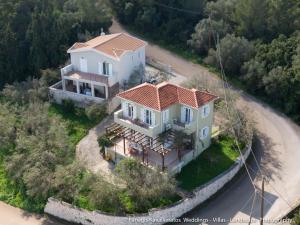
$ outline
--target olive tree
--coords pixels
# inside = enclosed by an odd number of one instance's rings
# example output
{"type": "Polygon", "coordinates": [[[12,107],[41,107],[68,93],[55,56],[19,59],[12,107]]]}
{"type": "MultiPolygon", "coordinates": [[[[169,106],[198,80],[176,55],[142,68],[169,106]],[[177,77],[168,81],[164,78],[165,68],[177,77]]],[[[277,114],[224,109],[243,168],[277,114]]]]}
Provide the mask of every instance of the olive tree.
{"type": "Polygon", "coordinates": [[[121,161],[117,166],[115,171],[118,177],[122,179],[126,184],[126,191],[133,200],[134,208],[142,210],[144,209],[151,208],[153,204],[158,202],[162,199],[175,194],[175,180],[166,174],[162,174],[158,169],[151,169],[143,165],[139,162],[132,159],[126,158],[121,161]]]}
{"type": "MultiPolygon", "coordinates": [[[[227,34],[220,42],[219,46],[221,61],[225,72],[231,75],[240,75],[240,70],[244,62],[248,61],[253,56],[254,52],[254,47],[251,42],[246,39],[242,37],[236,37],[235,35],[227,34]]],[[[218,51],[210,50],[208,56],[205,60],[206,63],[213,65],[220,68],[219,63],[220,60],[218,55],[218,51]]]]}

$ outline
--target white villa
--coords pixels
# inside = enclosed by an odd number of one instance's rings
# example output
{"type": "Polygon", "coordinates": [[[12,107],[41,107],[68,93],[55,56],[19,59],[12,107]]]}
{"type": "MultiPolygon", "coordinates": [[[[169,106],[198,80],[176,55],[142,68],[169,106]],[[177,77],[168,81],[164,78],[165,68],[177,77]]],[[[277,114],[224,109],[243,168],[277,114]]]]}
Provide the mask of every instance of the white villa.
{"type": "Polygon", "coordinates": [[[139,39],[124,33],[121,33],[106,35],[102,32],[100,36],[83,43],[81,42],[77,42],[66,52],[70,54],[70,64],[61,69],[61,81],[50,87],[50,94],[53,99],[59,103],[64,99],[71,99],[79,103],[90,102],[101,102],[106,99],[112,99],[119,91],[120,85],[127,81],[134,70],[140,67],[145,67],[145,47],[147,43],[139,39]]]}

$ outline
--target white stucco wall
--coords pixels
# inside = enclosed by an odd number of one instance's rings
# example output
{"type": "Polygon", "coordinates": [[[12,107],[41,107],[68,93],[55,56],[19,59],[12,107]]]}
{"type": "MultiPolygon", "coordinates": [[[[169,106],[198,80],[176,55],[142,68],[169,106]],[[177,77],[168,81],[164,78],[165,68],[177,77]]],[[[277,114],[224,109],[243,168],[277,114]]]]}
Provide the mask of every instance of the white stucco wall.
{"type": "MultiPolygon", "coordinates": [[[[61,202],[50,197],[45,208],[45,213],[49,214],[64,220],[85,225],[109,225],[113,224],[124,225],[134,225],[138,224],[153,225],[158,225],[173,221],[191,210],[211,197],[226,184],[233,179],[233,178],[243,166],[242,158],[238,158],[235,164],[230,168],[206,184],[199,187],[193,193],[193,197],[184,199],[173,205],[165,208],[152,210],[148,213],[128,216],[115,216],[100,212],[94,211],[93,212],[77,208],[67,203],[61,202]]],[[[247,159],[251,151],[251,141],[244,154],[244,158],[247,159]]]]}
{"type": "Polygon", "coordinates": [[[141,64],[145,67],[145,47],[141,47],[135,51],[127,51],[118,59],[109,56],[95,51],[96,50],[91,50],[74,52],[70,53],[71,63],[73,65],[74,69],[80,71],[80,58],[82,57],[87,60],[87,65],[88,73],[92,73],[97,74],[99,73],[99,69],[98,64],[99,63],[107,62],[112,64],[112,69],[113,74],[109,78],[109,84],[110,86],[119,81],[123,85],[124,80],[128,80],[130,75],[134,70],[136,68],[141,64]]]}

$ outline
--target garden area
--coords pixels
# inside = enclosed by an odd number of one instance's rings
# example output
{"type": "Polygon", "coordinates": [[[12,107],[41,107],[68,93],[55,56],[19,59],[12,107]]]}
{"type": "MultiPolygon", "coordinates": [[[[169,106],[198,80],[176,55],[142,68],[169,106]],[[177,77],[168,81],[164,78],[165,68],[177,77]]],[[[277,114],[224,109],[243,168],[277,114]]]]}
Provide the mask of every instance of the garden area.
{"type": "MultiPolygon", "coordinates": [[[[87,134],[88,130],[98,124],[106,115],[105,107],[101,105],[92,105],[84,109],[76,108],[72,102],[66,101],[61,105],[49,103],[47,94],[48,80],[43,77],[39,80],[35,79],[30,79],[21,83],[6,86],[1,93],[0,120],[0,200],[17,207],[24,209],[28,211],[42,213],[48,197],[55,195],[59,195],[59,190],[65,181],[66,170],[72,169],[76,171],[83,172],[83,170],[76,166],[75,155],[75,145],[87,134]]],[[[75,178],[77,174],[73,174],[75,178]]]]}
{"type": "Polygon", "coordinates": [[[152,170],[132,159],[124,160],[116,167],[115,171],[118,181],[109,182],[99,174],[92,173],[85,169],[81,162],[77,161],[75,157],[75,145],[87,134],[88,130],[100,122],[106,115],[105,107],[101,105],[92,105],[84,109],[76,108],[71,101],[64,101],[62,105],[53,104],[49,102],[47,91],[48,84],[43,76],[41,79],[32,79],[11,85],[6,85],[1,93],[0,116],[0,144],[1,148],[0,161],[0,200],[17,207],[33,212],[42,213],[48,198],[52,196],[56,198],[88,210],[98,210],[120,215],[127,213],[146,213],[149,209],[168,205],[181,199],[176,193],[176,180],[165,174],[161,174],[159,170],[152,170]]]}
{"type": "MultiPolygon", "coordinates": [[[[191,191],[199,186],[208,182],[212,179],[228,169],[233,165],[235,161],[238,157],[240,155],[233,138],[229,136],[220,136],[218,140],[212,140],[211,146],[202,153],[194,160],[185,166],[180,173],[176,176],[179,186],[185,190],[191,191]]],[[[242,149],[246,146],[244,144],[240,144],[240,149],[242,149]]]]}

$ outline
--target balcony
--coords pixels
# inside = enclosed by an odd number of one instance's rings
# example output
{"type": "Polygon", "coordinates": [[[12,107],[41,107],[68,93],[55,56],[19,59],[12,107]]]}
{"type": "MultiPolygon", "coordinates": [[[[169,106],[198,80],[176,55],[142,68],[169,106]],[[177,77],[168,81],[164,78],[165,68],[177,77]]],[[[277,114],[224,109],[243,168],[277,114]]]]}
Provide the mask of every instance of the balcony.
{"type": "Polygon", "coordinates": [[[87,73],[75,70],[74,66],[71,64],[70,64],[61,69],[61,73],[63,78],[74,80],[80,80],[91,81],[101,83],[107,85],[109,84],[109,76],[103,74],[87,73]]]}
{"type": "Polygon", "coordinates": [[[196,131],[197,127],[196,121],[193,121],[189,123],[183,123],[179,121],[181,120],[177,119],[174,119],[173,122],[173,129],[178,130],[183,130],[188,133],[192,133],[196,131]]]}
{"type": "Polygon", "coordinates": [[[114,121],[119,124],[123,126],[127,127],[136,131],[144,134],[150,137],[156,137],[161,131],[161,129],[159,125],[149,126],[151,125],[146,124],[141,121],[137,119],[133,120],[134,119],[128,118],[123,116],[123,110],[120,110],[114,113],[114,121]]]}

